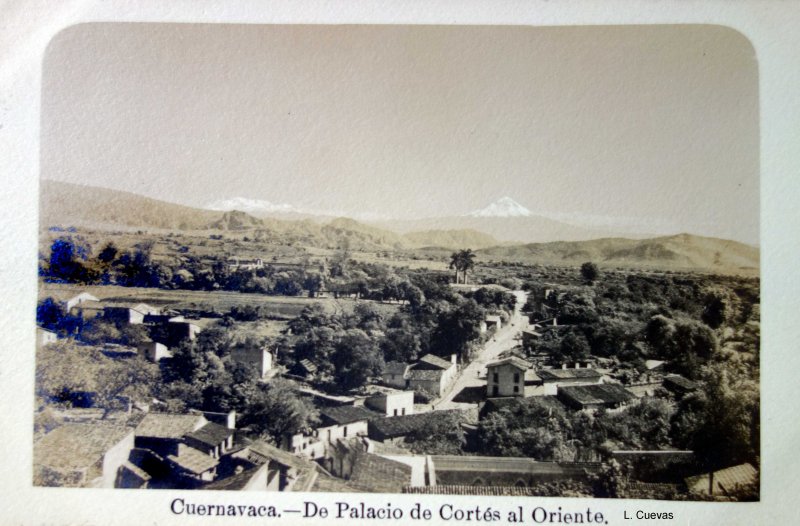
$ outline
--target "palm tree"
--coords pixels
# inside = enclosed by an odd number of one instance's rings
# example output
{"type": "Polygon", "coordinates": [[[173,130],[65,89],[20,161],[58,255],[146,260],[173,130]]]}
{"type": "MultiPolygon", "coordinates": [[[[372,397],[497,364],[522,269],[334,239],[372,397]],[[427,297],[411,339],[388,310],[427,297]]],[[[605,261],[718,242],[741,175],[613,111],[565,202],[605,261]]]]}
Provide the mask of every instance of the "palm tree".
{"type": "Polygon", "coordinates": [[[450,269],[455,269],[455,283],[458,284],[459,271],[461,266],[460,252],[454,252],[451,256],[451,260],[449,266],[450,269]]]}
{"type": "Polygon", "coordinates": [[[476,256],[472,250],[473,249],[466,249],[461,251],[460,252],[461,268],[463,275],[464,284],[468,283],[467,282],[467,277],[468,271],[475,267],[475,263],[474,261],[476,256]]]}
{"type": "Polygon", "coordinates": [[[451,261],[449,267],[456,270],[455,283],[459,284],[459,272],[461,272],[463,277],[463,283],[466,284],[467,280],[467,274],[470,269],[474,268],[474,260],[476,256],[470,248],[453,253],[451,256],[451,261]]]}

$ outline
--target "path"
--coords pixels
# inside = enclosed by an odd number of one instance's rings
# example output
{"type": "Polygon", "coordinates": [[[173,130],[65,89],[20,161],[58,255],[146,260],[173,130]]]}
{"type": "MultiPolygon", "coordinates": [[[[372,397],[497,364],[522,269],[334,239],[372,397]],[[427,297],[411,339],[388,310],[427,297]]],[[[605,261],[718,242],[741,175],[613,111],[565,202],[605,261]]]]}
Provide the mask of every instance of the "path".
{"type": "Polygon", "coordinates": [[[453,398],[465,388],[474,387],[486,387],[486,364],[496,360],[501,353],[518,345],[517,337],[528,324],[528,319],[520,313],[527,300],[527,293],[523,291],[511,291],[517,297],[517,301],[514,312],[510,318],[509,323],[496,332],[492,339],[488,341],[475,359],[465,368],[461,371],[448,393],[432,403],[436,410],[455,409],[466,409],[474,406],[476,404],[453,402],[453,398]]]}

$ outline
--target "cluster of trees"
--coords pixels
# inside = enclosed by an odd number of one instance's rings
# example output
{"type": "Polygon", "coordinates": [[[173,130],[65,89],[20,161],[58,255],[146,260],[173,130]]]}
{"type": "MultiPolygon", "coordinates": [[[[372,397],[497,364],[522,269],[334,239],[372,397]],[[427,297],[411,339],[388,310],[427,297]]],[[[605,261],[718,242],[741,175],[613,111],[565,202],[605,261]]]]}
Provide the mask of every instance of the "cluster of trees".
{"type": "Polygon", "coordinates": [[[203,331],[194,341],[186,341],[174,350],[172,358],[163,359],[157,366],[137,356],[109,358],[101,346],[86,344],[74,339],[61,339],[38,350],[36,360],[36,391],[40,411],[52,405],[73,405],[99,407],[107,412],[120,409],[128,400],[148,402],[154,398],[164,402],[162,410],[182,412],[189,408],[223,412],[237,410],[240,426],[253,435],[277,442],[284,434],[305,431],[318,422],[318,412],[311,401],[299,395],[292,381],[276,379],[266,384],[259,382],[254,367],[231,359],[231,352],[238,347],[262,348],[267,342],[250,338],[237,338],[229,328],[216,326],[203,331]]]}
{"type": "Polygon", "coordinates": [[[292,372],[302,373],[301,361],[308,360],[317,366],[317,378],[330,389],[349,389],[358,388],[382,373],[385,362],[392,361],[411,362],[428,353],[447,358],[454,353],[468,360],[482,340],[480,326],[488,309],[513,309],[516,300],[513,295],[501,292],[481,290],[466,296],[453,292],[448,285],[421,274],[410,274],[407,279],[424,300],[402,305],[399,310],[390,316],[385,316],[369,302],[359,303],[352,314],[329,313],[320,305],[307,306],[298,317],[290,321],[291,336],[283,341],[284,354],[289,357],[292,372]],[[485,306],[478,304],[477,297],[485,306]]]}
{"type": "Polygon", "coordinates": [[[529,403],[514,404],[489,413],[481,419],[478,429],[478,439],[486,455],[503,456],[517,456],[554,461],[595,461],[604,457],[611,449],[661,449],[670,445],[669,428],[674,411],[671,405],[661,399],[646,399],[619,412],[600,411],[594,414],[567,411],[563,408],[532,399],[529,403]]]}

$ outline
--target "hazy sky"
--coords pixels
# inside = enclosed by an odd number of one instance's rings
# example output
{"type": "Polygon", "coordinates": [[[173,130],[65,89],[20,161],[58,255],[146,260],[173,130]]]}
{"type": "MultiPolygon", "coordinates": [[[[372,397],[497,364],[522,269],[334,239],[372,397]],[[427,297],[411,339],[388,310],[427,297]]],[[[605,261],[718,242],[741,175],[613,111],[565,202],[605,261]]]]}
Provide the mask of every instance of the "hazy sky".
{"type": "Polygon", "coordinates": [[[718,26],[536,27],[175,25],[171,24],[93,24],[72,27],[54,38],[45,57],[42,111],[42,177],[113,188],[196,206],[238,196],[359,217],[421,217],[465,214],[507,195],[538,214],[610,223],[631,224],[758,242],[759,179],[758,68],[753,49],[742,35],[718,26]]]}

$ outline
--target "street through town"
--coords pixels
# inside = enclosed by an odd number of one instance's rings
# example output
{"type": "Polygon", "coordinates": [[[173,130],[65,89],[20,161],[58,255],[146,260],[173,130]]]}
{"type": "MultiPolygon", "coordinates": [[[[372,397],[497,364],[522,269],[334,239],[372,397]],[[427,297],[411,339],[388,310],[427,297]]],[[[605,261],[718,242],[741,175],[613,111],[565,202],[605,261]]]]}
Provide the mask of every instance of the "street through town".
{"type": "Polygon", "coordinates": [[[496,332],[470,364],[461,371],[446,394],[432,403],[434,410],[459,409],[466,409],[474,406],[474,403],[466,403],[454,402],[453,398],[466,388],[486,387],[486,364],[496,360],[501,353],[511,349],[518,344],[517,337],[528,324],[528,319],[520,313],[527,300],[527,293],[523,291],[511,291],[517,298],[515,309],[507,324],[496,332]]]}

